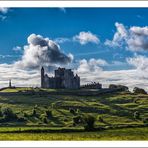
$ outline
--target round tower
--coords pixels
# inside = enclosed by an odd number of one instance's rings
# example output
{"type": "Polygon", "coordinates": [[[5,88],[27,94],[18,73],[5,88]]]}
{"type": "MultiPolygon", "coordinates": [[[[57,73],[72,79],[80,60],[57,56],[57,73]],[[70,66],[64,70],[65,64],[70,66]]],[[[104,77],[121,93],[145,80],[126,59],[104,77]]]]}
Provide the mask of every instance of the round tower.
{"type": "Polygon", "coordinates": [[[44,72],[44,68],[42,66],[41,71],[41,88],[44,88],[44,76],[45,78],[44,72]]]}

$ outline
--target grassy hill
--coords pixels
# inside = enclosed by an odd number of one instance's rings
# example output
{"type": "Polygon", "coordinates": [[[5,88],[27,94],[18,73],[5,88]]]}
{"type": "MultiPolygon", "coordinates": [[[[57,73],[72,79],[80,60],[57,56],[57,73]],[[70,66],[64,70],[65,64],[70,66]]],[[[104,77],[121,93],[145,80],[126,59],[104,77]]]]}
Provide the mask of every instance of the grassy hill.
{"type": "MultiPolygon", "coordinates": [[[[93,140],[100,139],[108,140],[106,139],[112,140],[108,135],[105,139],[105,135],[109,134],[114,133],[115,137],[112,137],[113,140],[120,140],[124,139],[129,140],[131,139],[130,134],[134,134],[129,131],[135,131],[135,136],[133,135],[133,140],[138,138],[136,134],[138,133],[139,137],[139,141],[143,137],[143,141],[144,139],[148,139],[148,136],[144,136],[140,137],[140,134],[145,135],[148,130],[147,126],[148,110],[148,95],[138,94],[134,94],[126,92],[111,93],[91,96],[87,96],[83,95],[82,96],[76,95],[63,94],[58,92],[59,90],[45,89],[19,88],[14,88],[12,89],[8,88],[0,91],[0,106],[1,110],[0,117],[0,126],[1,124],[0,132],[2,133],[0,137],[1,140],[5,139],[9,139],[9,136],[5,136],[13,133],[17,134],[21,133],[22,136],[30,132],[35,133],[37,137],[39,136],[36,132],[45,133],[48,135],[47,137],[42,135],[40,139],[49,140],[56,139],[53,135],[52,139],[50,134],[55,130],[55,134],[60,131],[70,135],[74,132],[74,135],[78,134],[77,136],[73,136],[73,140],[93,140]],[[101,128],[105,129],[105,131],[91,132],[85,137],[83,134],[84,132],[84,124],[74,124],[74,118],[78,117],[81,116],[81,117],[88,116],[93,116],[95,119],[95,125],[94,125],[96,129],[101,128]],[[18,118],[14,118],[5,120],[4,111],[9,108],[18,118]],[[101,133],[104,134],[104,138],[99,138],[101,133]],[[20,92],[30,92],[25,94],[20,92]],[[6,130],[5,126],[9,127],[6,130]],[[50,92],[57,92],[53,94],[50,92]],[[35,129],[33,131],[29,129],[35,129]],[[120,133],[120,130],[124,132],[120,133]],[[70,131],[72,133],[66,133],[70,131]],[[123,134],[125,132],[127,135],[123,134]],[[61,130],[64,128],[65,130],[61,130]]],[[[60,137],[57,136],[57,139],[60,139],[60,137]]],[[[15,140],[18,135],[13,139],[15,140]]],[[[61,136],[61,140],[65,140],[62,138],[61,136]]],[[[40,138],[34,138],[34,139],[38,139],[40,138]]]]}

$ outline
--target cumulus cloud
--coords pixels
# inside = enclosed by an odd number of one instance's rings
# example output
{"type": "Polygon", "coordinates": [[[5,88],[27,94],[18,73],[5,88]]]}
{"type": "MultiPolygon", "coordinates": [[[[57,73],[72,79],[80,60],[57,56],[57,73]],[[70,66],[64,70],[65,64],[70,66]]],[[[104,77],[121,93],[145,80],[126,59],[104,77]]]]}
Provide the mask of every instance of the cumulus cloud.
{"type": "Polygon", "coordinates": [[[73,55],[71,54],[69,54],[67,55],[62,52],[59,45],[53,41],[48,38],[44,38],[40,35],[32,34],[28,37],[28,45],[24,46],[24,53],[20,61],[15,62],[15,64],[17,67],[26,68],[37,68],[41,66],[53,67],[57,65],[65,65],[70,63],[73,59],[73,55]]]}
{"type": "Polygon", "coordinates": [[[113,47],[122,47],[124,44],[126,48],[130,50],[135,51],[148,50],[148,26],[143,27],[133,26],[129,28],[126,28],[123,24],[119,23],[115,23],[116,28],[117,30],[114,35],[112,40],[108,40],[108,38],[105,42],[105,46],[106,45],[113,47]]]}
{"type": "Polygon", "coordinates": [[[91,33],[90,31],[86,32],[83,31],[79,33],[80,34],[75,36],[74,35],[73,40],[78,42],[82,45],[84,45],[88,43],[92,43],[99,44],[100,41],[98,37],[97,36],[97,35],[91,33]]]}
{"type": "Polygon", "coordinates": [[[0,16],[0,20],[2,21],[6,20],[7,16],[1,15],[0,16]]]}
{"type": "Polygon", "coordinates": [[[19,46],[15,46],[17,47],[13,47],[12,51],[13,50],[17,52],[22,50],[23,49],[19,46]]]}
{"type": "Polygon", "coordinates": [[[66,9],[63,7],[58,8],[64,13],[66,13],[66,9]]]}
{"type": "Polygon", "coordinates": [[[101,67],[109,64],[104,60],[100,59],[96,59],[98,60],[91,58],[93,59],[91,59],[88,61],[85,59],[80,60],[78,70],[77,68],[77,72],[80,74],[81,73],[86,73],[86,75],[88,71],[89,72],[95,73],[102,70],[102,68],[101,67]]]}
{"type": "Polygon", "coordinates": [[[121,47],[119,46],[122,46],[124,40],[127,36],[128,34],[126,29],[124,25],[120,23],[116,22],[115,25],[115,26],[117,30],[113,37],[113,40],[112,41],[107,39],[105,42],[105,45],[111,46],[112,47],[117,46],[121,47]]]}
{"type": "MultiPolygon", "coordinates": [[[[138,56],[127,58],[127,64],[131,65],[134,67],[130,69],[120,70],[105,70],[104,67],[110,65],[105,61],[101,59],[86,60],[86,59],[81,60],[79,65],[75,72],[79,74],[81,78],[81,84],[84,84],[92,82],[98,82],[102,83],[104,87],[108,87],[109,84],[119,84],[128,86],[131,89],[135,87],[135,86],[143,88],[147,90],[148,92],[148,84],[146,83],[145,83],[148,78],[147,73],[148,72],[146,66],[148,63],[148,58],[141,56],[138,55],[138,56]]],[[[120,65],[118,64],[121,63],[116,61],[114,64],[120,65]]]]}
{"type": "Polygon", "coordinates": [[[8,12],[9,8],[4,7],[0,7],[0,12],[4,14],[6,14],[8,12]]]}
{"type": "Polygon", "coordinates": [[[58,44],[65,43],[66,42],[70,42],[72,40],[68,38],[60,37],[61,38],[57,38],[53,41],[56,42],[58,44]]]}
{"type": "Polygon", "coordinates": [[[15,65],[13,64],[0,64],[0,77],[1,77],[0,81],[1,85],[0,88],[8,86],[8,82],[10,78],[12,81],[12,85],[15,86],[24,86],[28,87],[35,86],[40,86],[39,81],[40,83],[40,74],[39,70],[36,70],[32,69],[31,71],[27,71],[20,68],[15,67],[15,65]]]}
{"type": "Polygon", "coordinates": [[[138,51],[139,50],[143,49],[144,50],[148,50],[148,29],[147,25],[146,27],[138,27],[134,26],[130,28],[129,33],[130,31],[130,36],[128,40],[127,38],[127,43],[129,47],[129,49],[138,51]]]}
{"type": "Polygon", "coordinates": [[[131,58],[127,58],[127,62],[131,65],[137,69],[137,70],[146,72],[147,71],[148,73],[148,58],[145,56],[139,55],[135,55],[135,56],[131,58]]]}

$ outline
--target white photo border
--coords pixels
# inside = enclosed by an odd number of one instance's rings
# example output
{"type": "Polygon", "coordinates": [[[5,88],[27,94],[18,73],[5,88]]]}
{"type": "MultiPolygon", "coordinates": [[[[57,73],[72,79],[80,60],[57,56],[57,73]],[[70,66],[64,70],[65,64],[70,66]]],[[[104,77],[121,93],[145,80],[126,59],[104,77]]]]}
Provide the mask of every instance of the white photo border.
{"type": "MultiPolygon", "coordinates": [[[[144,8],[148,8],[148,1],[0,1],[0,7],[10,7],[15,8],[19,7],[24,8],[24,7],[33,8],[38,7],[38,8],[42,7],[47,8],[55,8],[59,7],[70,8],[91,8],[89,7],[98,8],[144,8]]],[[[0,147],[24,147],[37,147],[35,148],[44,147],[58,147],[67,148],[81,147],[86,147],[84,148],[91,147],[109,147],[116,148],[123,147],[121,148],[128,147],[132,147],[137,148],[148,147],[148,141],[1,141],[0,143],[0,147]]]]}

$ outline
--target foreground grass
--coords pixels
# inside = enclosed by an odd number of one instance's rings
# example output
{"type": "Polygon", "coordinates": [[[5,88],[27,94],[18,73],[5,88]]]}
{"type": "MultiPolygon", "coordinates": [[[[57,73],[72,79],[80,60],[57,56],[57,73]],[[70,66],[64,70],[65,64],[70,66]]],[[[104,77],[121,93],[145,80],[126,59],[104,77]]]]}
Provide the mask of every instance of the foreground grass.
{"type": "Polygon", "coordinates": [[[148,140],[148,127],[144,127],[146,128],[129,128],[119,129],[109,130],[94,132],[89,132],[71,133],[1,133],[0,136],[0,140],[73,140],[78,141],[83,140],[87,141],[92,140],[94,141],[99,140],[148,140]]]}

